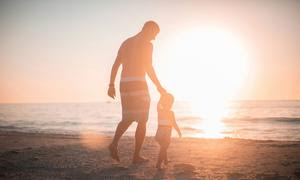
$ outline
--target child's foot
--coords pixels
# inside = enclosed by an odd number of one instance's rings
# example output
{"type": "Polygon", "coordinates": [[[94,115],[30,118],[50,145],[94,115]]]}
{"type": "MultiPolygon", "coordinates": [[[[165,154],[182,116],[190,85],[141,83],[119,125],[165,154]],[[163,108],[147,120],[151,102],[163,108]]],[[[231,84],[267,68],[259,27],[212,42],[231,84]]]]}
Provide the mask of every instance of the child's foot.
{"type": "Polygon", "coordinates": [[[136,157],[135,156],[132,162],[133,164],[137,164],[147,162],[149,161],[149,159],[139,156],[136,157]]]}
{"type": "Polygon", "coordinates": [[[118,150],[116,146],[112,144],[110,144],[108,148],[109,149],[111,158],[119,162],[120,162],[120,160],[118,154],[118,150]]]}
{"type": "Polygon", "coordinates": [[[161,167],[162,166],[157,164],[156,167],[158,170],[163,170],[163,168],[161,167]]]}
{"type": "Polygon", "coordinates": [[[168,165],[168,163],[172,162],[167,159],[165,161],[164,159],[164,164],[167,165],[168,165]]]}

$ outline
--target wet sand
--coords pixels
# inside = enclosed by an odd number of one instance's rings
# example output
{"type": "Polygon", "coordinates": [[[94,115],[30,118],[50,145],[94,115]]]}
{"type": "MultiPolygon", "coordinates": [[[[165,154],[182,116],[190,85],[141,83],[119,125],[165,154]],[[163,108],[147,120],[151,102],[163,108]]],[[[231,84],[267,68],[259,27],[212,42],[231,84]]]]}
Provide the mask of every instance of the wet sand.
{"type": "Polygon", "coordinates": [[[144,144],[142,154],[151,160],[147,163],[136,165],[131,165],[131,158],[133,153],[134,143],[134,137],[122,137],[119,148],[122,163],[117,163],[109,158],[109,154],[106,148],[112,137],[105,137],[89,133],[84,133],[80,135],[65,135],[32,133],[0,132],[0,179],[228,179],[232,180],[239,179],[300,179],[300,142],[284,141],[266,141],[231,139],[204,139],[182,138],[174,138],[168,151],[169,155],[170,163],[164,170],[160,171],[156,170],[155,163],[158,151],[158,146],[152,137],[147,137],[144,144]]]}

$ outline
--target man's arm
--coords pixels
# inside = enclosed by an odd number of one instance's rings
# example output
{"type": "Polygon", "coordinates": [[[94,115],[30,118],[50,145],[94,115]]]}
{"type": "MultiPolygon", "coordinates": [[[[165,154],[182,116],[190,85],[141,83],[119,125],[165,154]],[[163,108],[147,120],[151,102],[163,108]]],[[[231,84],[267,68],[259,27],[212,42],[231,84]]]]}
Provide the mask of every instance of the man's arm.
{"type": "Polygon", "coordinates": [[[152,81],[156,86],[157,89],[160,93],[161,94],[165,93],[166,91],[161,85],[157,77],[154,69],[152,65],[149,67],[148,66],[147,73],[148,75],[152,81]]]}
{"type": "Polygon", "coordinates": [[[147,59],[146,66],[147,73],[150,78],[155,85],[160,94],[166,93],[166,91],[161,85],[158,79],[155,71],[152,65],[152,57],[153,47],[151,43],[150,42],[148,47],[147,50],[148,55],[146,56],[150,59],[147,59]]]}
{"type": "Polygon", "coordinates": [[[121,56],[120,49],[118,53],[118,54],[112,67],[110,78],[110,80],[108,92],[108,96],[109,96],[114,99],[116,95],[115,94],[115,89],[114,84],[117,72],[118,72],[119,67],[121,64],[121,56]]]}

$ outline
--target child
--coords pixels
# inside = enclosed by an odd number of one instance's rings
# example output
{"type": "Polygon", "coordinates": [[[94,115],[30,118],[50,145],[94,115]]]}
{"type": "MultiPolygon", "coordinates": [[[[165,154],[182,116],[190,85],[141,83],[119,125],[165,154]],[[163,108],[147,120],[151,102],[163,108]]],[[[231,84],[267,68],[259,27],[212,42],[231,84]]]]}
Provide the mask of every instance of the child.
{"type": "Polygon", "coordinates": [[[174,112],[172,111],[171,110],[174,100],[174,98],[171,94],[167,93],[162,95],[159,101],[157,106],[158,116],[158,128],[156,133],[155,140],[159,143],[160,147],[160,150],[156,166],[156,168],[161,169],[161,164],[163,160],[165,165],[169,164],[168,163],[167,153],[167,149],[170,143],[171,137],[172,128],[174,127],[180,137],[181,137],[181,133],[179,128],[175,120],[174,112]]]}

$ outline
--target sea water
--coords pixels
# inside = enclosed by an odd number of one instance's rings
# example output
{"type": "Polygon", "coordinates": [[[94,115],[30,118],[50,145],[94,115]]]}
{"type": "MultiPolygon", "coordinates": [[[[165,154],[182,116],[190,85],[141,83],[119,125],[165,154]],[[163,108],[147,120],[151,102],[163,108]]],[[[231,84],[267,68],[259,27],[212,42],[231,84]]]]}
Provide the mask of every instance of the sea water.
{"type": "MultiPolygon", "coordinates": [[[[185,101],[175,102],[173,109],[177,122],[181,129],[183,136],[188,137],[213,138],[236,138],[266,140],[300,140],[300,101],[233,101],[229,103],[225,107],[230,113],[217,117],[213,116],[209,118],[201,113],[201,108],[197,114],[197,107],[192,107],[193,104],[185,101]]],[[[113,135],[117,125],[121,118],[121,105],[117,102],[100,102],[98,103],[62,103],[20,104],[0,104],[0,131],[7,131],[34,132],[52,133],[75,134],[87,132],[92,132],[105,135],[113,135]]],[[[157,120],[156,103],[152,101],[147,126],[147,136],[153,136],[157,128],[157,120]]],[[[133,136],[137,124],[133,123],[125,135],[133,136]]],[[[211,106],[211,114],[214,114],[214,110],[211,106]]],[[[178,136],[173,131],[173,137],[178,136]]],[[[217,114],[220,109],[216,109],[217,114]]]]}

